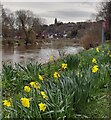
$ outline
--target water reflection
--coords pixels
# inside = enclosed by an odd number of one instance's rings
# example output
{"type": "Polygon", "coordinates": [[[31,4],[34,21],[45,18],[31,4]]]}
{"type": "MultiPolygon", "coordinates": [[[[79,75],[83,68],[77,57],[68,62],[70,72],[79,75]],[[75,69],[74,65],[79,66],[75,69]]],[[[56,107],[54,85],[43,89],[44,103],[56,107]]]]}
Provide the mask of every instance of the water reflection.
{"type": "Polygon", "coordinates": [[[63,53],[68,54],[74,54],[80,51],[80,50],[84,50],[82,49],[84,48],[75,46],[74,41],[68,40],[60,40],[55,41],[51,41],[50,43],[43,43],[32,45],[24,46],[26,45],[16,46],[2,46],[2,61],[5,62],[11,62],[12,64],[22,62],[20,63],[25,63],[30,61],[34,62],[43,63],[45,63],[49,61],[50,54],[51,55],[55,58],[53,59],[58,59],[60,57],[60,53],[62,55],[63,53]]]}
{"type": "Polygon", "coordinates": [[[3,55],[10,55],[14,54],[14,46],[12,45],[7,46],[9,45],[5,46],[2,46],[2,51],[3,55]]]}

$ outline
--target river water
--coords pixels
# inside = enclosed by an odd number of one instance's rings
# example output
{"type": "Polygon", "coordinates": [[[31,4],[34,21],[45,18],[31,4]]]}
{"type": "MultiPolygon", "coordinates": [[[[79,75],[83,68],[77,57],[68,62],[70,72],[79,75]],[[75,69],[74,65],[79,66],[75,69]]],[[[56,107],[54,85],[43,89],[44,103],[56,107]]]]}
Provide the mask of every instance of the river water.
{"type": "Polygon", "coordinates": [[[48,62],[51,55],[52,55],[54,59],[58,59],[59,58],[65,54],[75,54],[83,50],[83,48],[79,46],[76,45],[73,40],[54,40],[49,43],[40,43],[33,45],[29,45],[27,46],[23,45],[17,46],[19,45],[2,45],[1,50],[0,48],[0,52],[2,52],[2,62],[10,63],[14,64],[17,63],[21,63],[26,64],[28,62],[33,62],[33,63],[37,62],[43,64],[48,62]]]}

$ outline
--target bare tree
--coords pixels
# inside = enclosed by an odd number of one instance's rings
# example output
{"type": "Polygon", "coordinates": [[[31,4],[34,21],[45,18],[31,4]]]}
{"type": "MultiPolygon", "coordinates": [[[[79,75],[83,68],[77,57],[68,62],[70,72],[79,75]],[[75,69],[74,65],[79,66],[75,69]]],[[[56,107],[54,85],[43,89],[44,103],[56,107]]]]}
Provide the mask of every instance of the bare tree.
{"type": "Polygon", "coordinates": [[[16,16],[17,16],[16,20],[16,24],[20,30],[21,29],[22,29],[25,35],[25,40],[26,44],[31,42],[31,40],[29,38],[28,34],[32,29],[33,23],[33,19],[34,15],[31,11],[27,10],[28,11],[24,10],[18,10],[20,11],[16,11],[16,16]]]}
{"type": "Polygon", "coordinates": [[[41,23],[42,25],[42,20],[39,18],[34,18],[33,20],[33,24],[32,28],[35,32],[36,34],[40,34],[42,32],[41,23]]]}
{"type": "Polygon", "coordinates": [[[24,32],[25,38],[25,42],[27,46],[28,43],[32,43],[34,41],[30,39],[33,39],[30,37],[30,33],[35,33],[35,34],[39,32],[41,32],[41,26],[42,22],[41,19],[36,17],[33,13],[34,12],[32,12],[28,10],[18,10],[20,11],[16,11],[16,25],[17,25],[19,30],[24,32]]]}
{"type": "Polygon", "coordinates": [[[4,9],[3,7],[2,12],[2,31],[3,37],[7,38],[8,37],[14,38],[12,37],[14,37],[13,33],[14,35],[14,29],[15,19],[14,14],[8,9],[4,9]]]}
{"type": "Polygon", "coordinates": [[[104,20],[108,21],[110,27],[111,25],[111,0],[104,0],[104,1],[100,3],[99,11],[98,12],[97,17],[97,21],[99,19],[100,20],[104,20]]]}
{"type": "Polygon", "coordinates": [[[106,26],[105,35],[106,39],[111,39],[111,0],[104,0],[104,1],[100,3],[99,11],[98,12],[97,16],[97,20],[105,20],[106,21],[105,24],[106,22],[106,26]]]}

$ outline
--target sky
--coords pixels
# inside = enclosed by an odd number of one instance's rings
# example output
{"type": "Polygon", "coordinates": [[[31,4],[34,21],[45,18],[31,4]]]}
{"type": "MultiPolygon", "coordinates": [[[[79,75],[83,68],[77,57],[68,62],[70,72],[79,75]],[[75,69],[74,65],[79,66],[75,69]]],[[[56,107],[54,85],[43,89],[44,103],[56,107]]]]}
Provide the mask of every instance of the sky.
{"type": "Polygon", "coordinates": [[[93,14],[96,14],[97,12],[97,5],[101,0],[69,0],[44,0],[46,1],[42,0],[2,0],[1,2],[4,7],[4,8],[8,8],[12,11],[21,10],[19,9],[31,10],[35,15],[36,13],[37,17],[43,18],[44,22],[47,24],[52,24],[54,23],[54,19],[57,18],[58,21],[66,23],[69,22],[76,22],[85,21],[92,18],[93,14]]]}

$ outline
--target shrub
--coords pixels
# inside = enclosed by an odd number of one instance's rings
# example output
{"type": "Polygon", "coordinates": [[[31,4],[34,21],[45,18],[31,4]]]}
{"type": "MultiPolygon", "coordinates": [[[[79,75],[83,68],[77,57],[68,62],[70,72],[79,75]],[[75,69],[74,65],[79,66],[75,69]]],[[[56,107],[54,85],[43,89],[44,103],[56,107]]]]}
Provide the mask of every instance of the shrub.
{"type": "Polygon", "coordinates": [[[84,32],[83,36],[80,38],[80,42],[79,42],[84,48],[88,49],[92,47],[98,46],[101,42],[101,24],[99,23],[92,23],[92,26],[91,27],[86,29],[84,32]]]}

